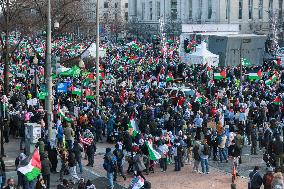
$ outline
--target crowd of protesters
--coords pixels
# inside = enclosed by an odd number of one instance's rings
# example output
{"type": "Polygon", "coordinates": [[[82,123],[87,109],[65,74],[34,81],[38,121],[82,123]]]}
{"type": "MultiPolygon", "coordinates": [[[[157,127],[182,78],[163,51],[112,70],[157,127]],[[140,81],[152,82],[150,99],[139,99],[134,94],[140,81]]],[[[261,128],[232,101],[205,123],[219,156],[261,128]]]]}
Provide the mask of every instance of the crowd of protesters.
{"type": "MultiPolygon", "coordinates": [[[[242,150],[245,145],[251,145],[251,155],[256,155],[261,151],[270,173],[275,167],[274,182],[278,182],[276,178],[283,181],[281,172],[283,168],[284,149],[283,138],[284,134],[282,125],[284,116],[283,102],[284,76],[282,67],[272,62],[264,62],[262,66],[214,68],[208,64],[193,66],[188,65],[180,61],[178,50],[178,42],[168,41],[160,53],[156,53],[153,44],[136,42],[121,45],[107,44],[106,57],[100,59],[100,108],[96,108],[96,102],[94,98],[89,98],[94,92],[94,69],[89,70],[89,85],[82,86],[83,77],[57,77],[54,82],[68,82],[68,90],[64,93],[58,93],[54,87],[54,107],[51,140],[47,140],[47,115],[44,109],[44,101],[39,99],[37,105],[28,105],[26,101],[36,98],[33,84],[29,77],[23,78],[14,77],[9,96],[9,105],[4,124],[4,132],[6,143],[11,135],[21,138],[19,149],[23,150],[25,138],[24,123],[31,122],[38,122],[42,129],[41,137],[37,144],[41,156],[42,168],[42,178],[34,182],[39,188],[44,186],[50,188],[50,174],[60,170],[60,180],[64,183],[58,187],[66,188],[68,184],[63,175],[69,174],[73,183],[81,183],[80,173],[84,172],[82,166],[83,151],[88,162],[87,166],[93,167],[97,142],[105,142],[114,143],[114,149],[106,148],[103,166],[107,173],[109,188],[114,188],[114,182],[119,175],[126,179],[126,173],[133,174],[144,182],[144,188],[150,188],[150,184],[147,180],[147,174],[154,173],[158,163],[162,172],[166,172],[169,164],[174,163],[174,171],[181,171],[185,164],[192,164],[193,172],[205,174],[210,174],[208,159],[226,164],[231,156],[236,163],[236,171],[238,176],[238,164],[242,162],[242,150]],[[249,80],[248,74],[257,72],[262,74],[259,79],[249,80]],[[79,95],[73,93],[74,88],[81,88],[83,94],[79,95]],[[214,73],[222,73],[223,79],[214,79],[214,73]],[[128,162],[128,168],[124,171],[124,161],[128,162]]],[[[262,178],[256,169],[249,175],[251,188],[259,188],[262,183],[268,182],[266,177],[262,178]]],[[[30,57],[23,52],[18,59],[13,59],[13,63],[17,65],[30,61],[30,57]]],[[[20,173],[17,184],[26,189],[31,188],[20,173]]],[[[27,158],[23,152],[17,159],[16,163],[17,167],[27,158]]]]}

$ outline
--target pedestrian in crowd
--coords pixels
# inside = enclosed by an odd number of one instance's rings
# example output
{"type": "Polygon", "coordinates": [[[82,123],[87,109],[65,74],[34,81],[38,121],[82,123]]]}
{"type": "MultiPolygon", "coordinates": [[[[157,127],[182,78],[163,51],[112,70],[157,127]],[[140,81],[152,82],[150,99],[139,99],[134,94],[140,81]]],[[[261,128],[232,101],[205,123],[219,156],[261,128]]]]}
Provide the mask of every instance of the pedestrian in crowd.
{"type": "Polygon", "coordinates": [[[257,155],[257,142],[258,138],[257,133],[257,126],[255,125],[254,124],[251,130],[251,155],[257,155]]]}
{"type": "Polygon", "coordinates": [[[210,152],[209,145],[207,144],[207,140],[205,139],[204,138],[203,143],[201,147],[201,152],[200,156],[202,171],[203,174],[209,174],[209,164],[208,160],[210,152]]]}
{"type": "Polygon", "coordinates": [[[163,142],[165,141],[161,141],[160,145],[159,145],[158,149],[160,152],[161,157],[160,161],[160,165],[161,171],[166,172],[167,168],[167,159],[169,151],[168,146],[163,142]]]}
{"type": "Polygon", "coordinates": [[[175,141],[173,149],[174,158],[175,164],[175,169],[173,170],[177,171],[181,171],[182,161],[182,157],[183,149],[180,143],[176,138],[175,141]]]}
{"type": "Polygon", "coordinates": [[[57,125],[57,133],[58,147],[61,148],[63,147],[63,138],[64,134],[62,124],[60,120],[59,118],[56,125],[57,125]]]}
{"type": "Polygon", "coordinates": [[[72,128],[72,125],[69,123],[67,123],[67,126],[64,130],[65,142],[66,140],[67,148],[68,150],[72,150],[73,146],[73,143],[75,134],[72,128]]]}
{"type": "Polygon", "coordinates": [[[223,160],[225,160],[227,164],[228,160],[226,152],[226,147],[227,137],[224,132],[222,131],[223,133],[220,134],[218,139],[218,141],[219,139],[218,144],[219,157],[221,164],[223,160]]]}
{"type": "Polygon", "coordinates": [[[61,162],[60,177],[59,181],[63,181],[63,175],[65,175],[68,171],[68,151],[64,149],[62,149],[61,151],[60,149],[59,155],[60,153],[61,162]]]}
{"type": "Polygon", "coordinates": [[[146,168],[146,167],[143,161],[143,155],[141,150],[139,149],[135,156],[133,158],[133,167],[134,175],[136,176],[140,176],[145,180],[146,180],[143,174],[142,173],[146,168]]]}
{"type": "Polygon", "coordinates": [[[80,179],[77,174],[76,167],[76,158],[75,154],[73,150],[69,150],[68,153],[68,160],[69,172],[71,176],[72,180],[72,181],[74,184],[78,182],[80,179]]]}
{"type": "Polygon", "coordinates": [[[9,178],[7,181],[6,187],[5,185],[3,188],[4,189],[16,189],[17,187],[15,183],[13,178],[9,178]]]}
{"type": "Polygon", "coordinates": [[[50,160],[51,164],[51,173],[57,173],[57,169],[58,159],[58,154],[56,146],[51,146],[49,143],[48,148],[48,159],[50,160]]]}
{"type": "Polygon", "coordinates": [[[93,167],[94,162],[94,158],[96,150],[96,145],[94,140],[92,140],[92,142],[87,146],[86,153],[88,158],[88,162],[87,166],[93,167]]]}
{"type": "Polygon", "coordinates": [[[272,189],[279,189],[283,188],[282,189],[284,188],[283,177],[282,173],[280,171],[275,173],[274,173],[272,182],[271,187],[272,185],[272,189]]]}
{"type": "Polygon", "coordinates": [[[117,172],[113,172],[115,173],[114,175],[114,179],[115,181],[117,177],[117,173],[125,179],[123,180],[126,180],[126,176],[124,175],[123,168],[123,161],[124,155],[123,150],[119,149],[119,144],[116,144],[115,147],[115,151],[114,149],[113,153],[116,158],[117,164],[117,172]]]}
{"type": "Polygon", "coordinates": [[[249,174],[250,181],[249,182],[249,189],[260,189],[262,185],[263,182],[262,177],[259,172],[258,169],[259,171],[259,167],[257,166],[255,166],[253,171],[249,174]]]}
{"type": "Polygon", "coordinates": [[[67,179],[63,179],[62,182],[62,184],[58,184],[57,187],[57,189],[71,189],[71,188],[67,179]]]}
{"type": "Polygon", "coordinates": [[[199,167],[201,160],[200,153],[201,147],[201,143],[200,145],[199,141],[196,141],[193,147],[193,157],[194,161],[193,172],[198,172],[199,174],[199,167]]]}
{"type": "Polygon", "coordinates": [[[17,170],[18,168],[23,166],[27,164],[27,156],[23,153],[22,153],[16,158],[15,162],[15,166],[17,171],[18,180],[17,178],[18,182],[18,187],[21,189],[24,187],[24,176],[21,172],[17,170]]]}
{"type": "Polygon", "coordinates": [[[47,189],[51,188],[50,187],[50,177],[51,169],[52,165],[49,159],[48,160],[48,155],[49,154],[45,153],[43,159],[41,161],[42,170],[41,171],[44,182],[47,189]]]}
{"type": "Polygon", "coordinates": [[[114,187],[114,173],[116,169],[116,162],[114,160],[114,156],[111,152],[111,149],[110,148],[106,148],[106,153],[104,157],[104,161],[103,166],[107,173],[108,185],[109,189],[113,189],[114,187]]]}
{"type": "Polygon", "coordinates": [[[6,180],[6,171],[5,164],[1,156],[0,159],[0,187],[1,189],[4,185],[6,180]]]}
{"type": "Polygon", "coordinates": [[[196,134],[195,139],[197,140],[201,140],[201,136],[202,128],[203,120],[199,114],[197,114],[196,117],[193,122],[196,129],[196,134]]]}
{"type": "Polygon", "coordinates": [[[273,169],[272,167],[268,167],[267,170],[267,171],[263,177],[263,181],[264,189],[272,189],[272,183],[274,175],[273,169]]]}
{"type": "Polygon", "coordinates": [[[83,148],[80,143],[79,144],[77,140],[74,141],[73,151],[75,155],[76,163],[78,164],[79,170],[82,175],[83,171],[82,162],[82,157],[81,153],[83,152],[83,148]]]}
{"type": "Polygon", "coordinates": [[[273,148],[273,153],[275,154],[275,158],[276,168],[282,170],[283,168],[284,152],[284,144],[282,140],[281,139],[279,134],[276,135],[276,140],[274,141],[272,145],[273,145],[272,150],[273,148]]]}

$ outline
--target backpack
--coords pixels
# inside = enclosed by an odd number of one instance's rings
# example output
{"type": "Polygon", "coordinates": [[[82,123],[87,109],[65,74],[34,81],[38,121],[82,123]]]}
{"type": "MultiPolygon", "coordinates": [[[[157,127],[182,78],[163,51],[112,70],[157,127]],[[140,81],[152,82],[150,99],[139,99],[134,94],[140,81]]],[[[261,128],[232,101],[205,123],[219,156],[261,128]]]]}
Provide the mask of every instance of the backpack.
{"type": "Polygon", "coordinates": [[[203,154],[206,155],[210,155],[209,148],[208,144],[204,144],[203,154]]]}
{"type": "Polygon", "coordinates": [[[112,156],[106,156],[103,164],[103,168],[108,172],[114,172],[116,168],[116,164],[112,156]]]}

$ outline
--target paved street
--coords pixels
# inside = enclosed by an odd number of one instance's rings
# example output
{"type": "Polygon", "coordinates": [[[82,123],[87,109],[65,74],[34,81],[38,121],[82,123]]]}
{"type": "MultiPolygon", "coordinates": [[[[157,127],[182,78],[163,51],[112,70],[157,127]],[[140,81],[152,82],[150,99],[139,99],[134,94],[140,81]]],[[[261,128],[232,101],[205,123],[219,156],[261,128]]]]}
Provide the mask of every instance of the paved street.
{"type": "MultiPolygon", "coordinates": [[[[181,172],[174,172],[173,164],[169,166],[167,172],[165,173],[160,172],[159,166],[156,165],[154,174],[145,175],[148,180],[152,183],[152,189],[159,189],[161,188],[166,189],[171,189],[174,182],[175,189],[180,189],[187,188],[192,189],[197,188],[201,189],[214,188],[229,188],[231,180],[231,170],[232,162],[226,163],[221,163],[210,161],[210,175],[203,175],[195,173],[192,173],[192,165],[185,165],[181,172]]],[[[102,166],[103,162],[103,158],[106,147],[113,147],[113,144],[99,143],[97,145],[98,149],[95,158],[95,164],[94,168],[84,167],[84,173],[78,176],[85,178],[93,180],[96,185],[98,189],[103,189],[107,188],[107,182],[105,178],[105,172],[102,166]]],[[[243,153],[243,162],[240,166],[239,170],[242,178],[238,178],[236,183],[238,188],[247,188],[247,178],[250,171],[255,165],[259,165],[263,167],[263,162],[261,158],[262,156],[260,151],[258,156],[254,156],[248,155],[249,150],[249,146],[245,146],[243,153]]],[[[5,145],[7,157],[4,158],[8,173],[7,172],[7,177],[17,178],[14,165],[14,161],[18,154],[20,153],[19,148],[19,140],[11,140],[11,142],[5,145]]],[[[131,179],[131,175],[127,175],[127,180],[125,181],[119,176],[117,183],[122,186],[128,187],[131,179]]],[[[51,178],[52,188],[55,188],[58,183],[59,174],[52,174],[51,178]]],[[[123,188],[117,185],[116,189],[123,188]]],[[[84,160],[84,164],[88,164],[86,160],[84,160]]],[[[127,168],[128,164],[126,162],[125,167],[127,168]]]]}

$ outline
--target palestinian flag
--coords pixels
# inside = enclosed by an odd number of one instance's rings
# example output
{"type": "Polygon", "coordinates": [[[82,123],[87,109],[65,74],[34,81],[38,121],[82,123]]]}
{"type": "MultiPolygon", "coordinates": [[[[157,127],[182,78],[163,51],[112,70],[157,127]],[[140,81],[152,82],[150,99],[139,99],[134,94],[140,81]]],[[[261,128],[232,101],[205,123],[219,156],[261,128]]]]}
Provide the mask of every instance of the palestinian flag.
{"type": "Polygon", "coordinates": [[[150,160],[155,161],[160,159],[161,157],[161,156],[158,152],[153,149],[152,142],[151,144],[148,140],[146,143],[148,150],[150,158],[150,160]]]}
{"type": "Polygon", "coordinates": [[[274,104],[276,105],[280,105],[281,99],[278,95],[273,101],[274,104]]]}
{"type": "Polygon", "coordinates": [[[248,78],[250,80],[258,80],[262,78],[262,73],[260,69],[257,73],[249,73],[248,78]]]}
{"type": "Polygon", "coordinates": [[[174,78],[172,73],[170,72],[169,72],[166,78],[166,81],[169,82],[175,81],[174,80],[174,78]]]}
{"type": "Polygon", "coordinates": [[[28,164],[22,167],[18,168],[18,171],[22,173],[29,182],[35,180],[41,173],[41,163],[40,159],[39,150],[40,149],[36,148],[33,153],[31,157],[31,159],[28,164]]]}
{"type": "Polygon", "coordinates": [[[15,87],[17,90],[21,90],[22,89],[22,85],[19,83],[17,83],[15,87]]]}
{"type": "Polygon", "coordinates": [[[128,130],[130,135],[134,137],[138,134],[138,133],[135,120],[134,117],[134,113],[132,113],[132,116],[131,114],[130,119],[128,123],[128,130]]]}
{"type": "Polygon", "coordinates": [[[272,81],[273,80],[269,79],[265,81],[266,86],[267,85],[271,85],[272,81]]]}
{"type": "Polygon", "coordinates": [[[80,96],[82,92],[81,89],[76,87],[72,86],[72,94],[80,96]]]}
{"type": "Polygon", "coordinates": [[[224,70],[219,73],[214,73],[214,79],[216,80],[220,80],[226,78],[226,71],[224,70]]]}
{"type": "Polygon", "coordinates": [[[273,80],[271,81],[274,82],[276,81],[278,77],[276,73],[269,79],[273,80]]]}

